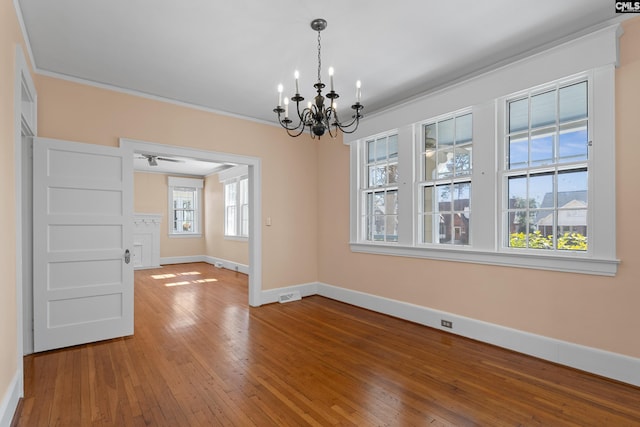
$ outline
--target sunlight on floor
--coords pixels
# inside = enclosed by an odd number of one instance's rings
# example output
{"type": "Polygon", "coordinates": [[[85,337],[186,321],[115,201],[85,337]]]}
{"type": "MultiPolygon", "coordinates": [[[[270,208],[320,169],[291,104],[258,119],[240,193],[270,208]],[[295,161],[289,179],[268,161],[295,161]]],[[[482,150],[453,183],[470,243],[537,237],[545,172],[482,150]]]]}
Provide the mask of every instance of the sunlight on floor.
{"type": "Polygon", "coordinates": [[[165,285],[166,287],[177,286],[181,286],[191,284],[208,283],[213,282],[217,282],[218,280],[219,279],[212,278],[208,278],[206,279],[202,279],[190,281],[175,282],[171,283],[166,283],[165,285]]]}
{"type": "MultiPolygon", "coordinates": [[[[195,276],[203,274],[197,271],[192,271],[190,272],[186,272],[175,274],[168,273],[168,274],[151,275],[152,278],[156,280],[160,280],[172,278],[175,278],[179,276],[195,276]]],[[[201,279],[190,281],[186,281],[167,283],[166,282],[165,287],[182,286],[190,284],[216,282],[218,281],[218,279],[212,278],[207,278],[205,279],[201,279]]]]}
{"type": "Polygon", "coordinates": [[[165,284],[166,287],[181,286],[190,284],[193,282],[185,281],[184,282],[180,282],[168,283],[165,284]]]}
{"type": "Polygon", "coordinates": [[[176,277],[176,275],[174,274],[163,274],[159,275],[152,275],[151,277],[154,279],[159,280],[176,277]]]}

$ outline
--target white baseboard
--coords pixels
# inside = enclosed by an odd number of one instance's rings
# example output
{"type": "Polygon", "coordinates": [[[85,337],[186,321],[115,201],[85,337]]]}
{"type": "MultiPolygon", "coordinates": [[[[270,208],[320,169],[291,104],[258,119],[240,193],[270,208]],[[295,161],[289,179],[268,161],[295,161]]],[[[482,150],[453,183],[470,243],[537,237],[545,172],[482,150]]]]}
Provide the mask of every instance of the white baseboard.
{"type": "Polygon", "coordinates": [[[526,332],[413,304],[377,296],[321,283],[309,283],[300,285],[262,291],[261,296],[263,304],[277,302],[280,294],[293,291],[299,291],[303,297],[317,294],[332,299],[455,334],[581,370],[636,386],[640,386],[640,359],[526,332]],[[441,325],[442,319],[452,323],[452,327],[448,328],[441,325]]]}
{"type": "Polygon", "coordinates": [[[219,268],[224,268],[230,270],[235,271],[246,274],[249,274],[249,266],[244,264],[236,263],[236,262],[223,259],[215,257],[208,256],[204,256],[203,261],[216,266],[222,266],[219,268]]]}
{"type": "Polygon", "coordinates": [[[285,287],[263,291],[262,290],[260,298],[261,304],[267,304],[274,303],[279,301],[279,296],[284,293],[288,293],[296,291],[300,293],[301,297],[305,297],[314,295],[318,294],[318,283],[314,282],[315,283],[310,283],[285,287]]]}
{"type": "Polygon", "coordinates": [[[22,372],[16,372],[0,404],[0,427],[10,427],[12,421],[20,399],[22,395],[22,380],[21,382],[22,372]]]}
{"type": "Polygon", "coordinates": [[[165,257],[160,259],[160,265],[179,264],[188,263],[203,262],[230,270],[246,274],[249,274],[249,266],[244,264],[236,263],[236,262],[214,257],[203,255],[199,255],[195,256],[165,257]]]}
{"type": "Polygon", "coordinates": [[[205,262],[205,256],[201,255],[191,256],[167,257],[160,258],[160,265],[177,264],[188,263],[201,262],[205,262]]]}

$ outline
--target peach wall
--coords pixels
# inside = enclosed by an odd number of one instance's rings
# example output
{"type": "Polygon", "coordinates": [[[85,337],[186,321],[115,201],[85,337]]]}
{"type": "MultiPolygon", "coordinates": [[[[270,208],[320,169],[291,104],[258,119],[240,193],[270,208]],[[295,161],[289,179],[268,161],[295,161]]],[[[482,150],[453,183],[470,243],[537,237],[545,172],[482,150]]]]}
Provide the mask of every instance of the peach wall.
{"type": "Polygon", "coordinates": [[[318,169],[322,176],[319,180],[318,202],[319,212],[319,281],[337,286],[412,303],[549,337],[640,358],[640,340],[636,339],[640,328],[640,280],[640,264],[637,260],[640,231],[637,216],[640,211],[640,197],[637,190],[637,160],[640,156],[640,129],[637,125],[640,109],[640,17],[624,22],[625,32],[620,41],[621,65],[616,72],[617,228],[617,257],[623,261],[615,278],[513,268],[352,253],[349,248],[349,149],[341,144],[320,144],[318,169]]]}
{"type": "Polygon", "coordinates": [[[252,122],[127,94],[45,76],[37,75],[35,80],[39,98],[39,136],[113,146],[117,146],[120,137],[150,142],[256,157],[261,158],[262,174],[262,217],[272,217],[272,227],[263,226],[263,290],[316,281],[317,277],[317,144],[306,137],[291,139],[278,127],[252,122]]]}
{"type": "Polygon", "coordinates": [[[3,201],[0,205],[0,222],[3,226],[4,233],[0,242],[0,270],[2,274],[0,282],[0,402],[3,402],[18,369],[18,352],[16,292],[16,237],[15,233],[16,223],[16,208],[13,202],[16,198],[15,185],[15,170],[14,157],[15,153],[14,98],[15,61],[17,45],[24,45],[13,4],[10,0],[1,0],[0,5],[0,192],[3,196],[3,201]]]}
{"type": "Polygon", "coordinates": [[[223,184],[219,182],[219,178],[217,174],[205,178],[205,217],[206,225],[205,229],[206,237],[206,255],[219,259],[230,261],[241,264],[249,265],[249,253],[248,242],[245,240],[237,240],[225,239],[224,234],[224,189],[223,184]]]}
{"type": "Polygon", "coordinates": [[[202,237],[176,238],[169,238],[168,227],[168,175],[163,174],[135,172],[134,177],[134,212],[139,213],[158,213],[163,215],[160,227],[160,258],[169,257],[198,256],[205,254],[205,236],[203,232],[202,237]]]}

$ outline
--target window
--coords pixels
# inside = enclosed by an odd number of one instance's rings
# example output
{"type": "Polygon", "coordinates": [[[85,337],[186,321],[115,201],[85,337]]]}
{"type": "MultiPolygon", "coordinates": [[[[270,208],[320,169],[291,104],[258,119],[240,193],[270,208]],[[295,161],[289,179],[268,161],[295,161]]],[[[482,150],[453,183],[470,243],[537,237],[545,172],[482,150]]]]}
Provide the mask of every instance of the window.
{"type": "Polygon", "coordinates": [[[506,100],[505,163],[503,177],[507,200],[503,207],[503,226],[508,236],[505,247],[516,248],[569,251],[588,251],[588,170],[589,135],[588,80],[579,81],[553,85],[506,100]]]}
{"type": "Polygon", "coordinates": [[[363,217],[362,222],[364,240],[375,242],[398,242],[398,142],[396,134],[375,137],[365,142],[365,166],[363,170],[367,178],[362,180],[364,185],[361,194],[363,206],[363,217]]]}
{"type": "Polygon", "coordinates": [[[247,176],[232,178],[224,181],[225,205],[225,236],[236,237],[248,237],[249,229],[248,180],[247,176]]]}
{"type": "Polygon", "coordinates": [[[420,204],[419,217],[419,242],[423,243],[458,244],[465,245],[469,243],[470,229],[470,209],[472,158],[472,113],[451,116],[422,125],[420,157],[421,161],[421,180],[418,184],[420,204]]]}
{"type": "Polygon", "coordinates": [[[202,206],[201,197],[203,185],[203,180],[199,179],[172,177],[168,177],[169,189],[169,235],[175,237],[179,236],[186,237],[197,237],[201,236],[201,218],[202,206]]]}
{"type": "Polygon", "coordinates": [[[355,252],[380,254],[614,276],[619,262],[616,258],[615,127],[615,66],[618,59],[616,47],[619,27],[614,25],[422,96],[375,115],[375,119],[363,122],[356,133],[344,137],[351,150],[350,248],[355,252]]]}

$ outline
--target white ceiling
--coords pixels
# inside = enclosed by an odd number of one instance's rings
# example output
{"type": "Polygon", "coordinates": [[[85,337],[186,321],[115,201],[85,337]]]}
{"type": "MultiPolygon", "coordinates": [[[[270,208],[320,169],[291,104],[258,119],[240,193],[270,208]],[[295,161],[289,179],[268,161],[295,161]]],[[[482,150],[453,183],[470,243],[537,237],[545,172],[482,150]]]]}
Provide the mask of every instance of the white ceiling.
{"type": "Polygon", "coordinates": [[[317,64],[317,35],[308,25],[315,18],[326,18],[329,27],[322,33],[323,80],[327,80],[326,68],[334,66],[336,91],[341,94],[339,106],[348,106],[354,101],[356,80],[361,80],[365,116],[406,99],[590,27],[607,23],[616,17],[612,0],[460,0],[456,1],[434,0],[323,0],[241,0],[227,1],[205,0],[121,0],[99,1],[73,0],[18,0],[21,9],[37,71],[70,77],[182,102],[261,121],[275,122],[273,110],[277,101],[277,84],[284,83],[286,96],[293,93],[293,70],[300,70],[300,91],[308,99],[312,96],[317,64]]]}

